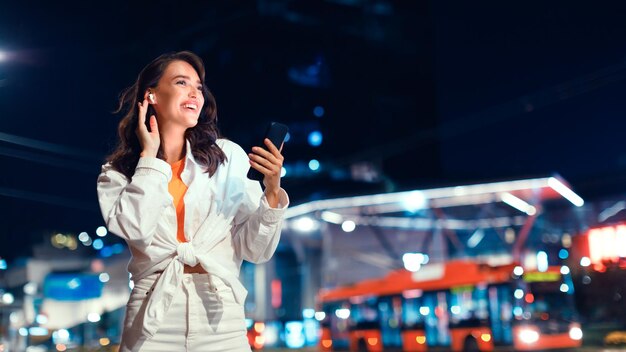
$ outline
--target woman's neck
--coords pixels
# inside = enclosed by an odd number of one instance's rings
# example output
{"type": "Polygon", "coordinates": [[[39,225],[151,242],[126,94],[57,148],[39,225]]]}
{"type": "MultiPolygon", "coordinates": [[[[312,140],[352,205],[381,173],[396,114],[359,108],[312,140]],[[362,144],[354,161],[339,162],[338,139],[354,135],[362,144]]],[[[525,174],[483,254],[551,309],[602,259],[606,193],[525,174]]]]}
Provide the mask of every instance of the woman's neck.
{"type": "Polygon", "coordinates": [[[185,155],[185,141],[184,134],[176,133],[172,133],[173,131],[169,133],[161,133],[161,148],[164,154],[165,160],[167,163],[172,164],[182,159],[185,155]]]}

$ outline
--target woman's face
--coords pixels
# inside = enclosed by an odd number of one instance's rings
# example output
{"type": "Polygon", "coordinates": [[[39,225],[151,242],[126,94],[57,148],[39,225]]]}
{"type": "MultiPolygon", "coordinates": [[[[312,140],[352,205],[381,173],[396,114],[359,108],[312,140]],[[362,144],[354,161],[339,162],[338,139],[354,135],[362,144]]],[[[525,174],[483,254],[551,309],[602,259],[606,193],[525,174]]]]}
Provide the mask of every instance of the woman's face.
{"type": "Polygon", "coordinates": [[[158,83],[156,88],[151,90],[154,95],[154,101],[152,105],[156,112],[160,129],[176,127],[181,127],[185,130],[196,125],[202,108],[204,103],[204,97],[202,93],[202,83],[195,69],[188,63],[184,61],[173,61],[167,67],[158,83]]]}

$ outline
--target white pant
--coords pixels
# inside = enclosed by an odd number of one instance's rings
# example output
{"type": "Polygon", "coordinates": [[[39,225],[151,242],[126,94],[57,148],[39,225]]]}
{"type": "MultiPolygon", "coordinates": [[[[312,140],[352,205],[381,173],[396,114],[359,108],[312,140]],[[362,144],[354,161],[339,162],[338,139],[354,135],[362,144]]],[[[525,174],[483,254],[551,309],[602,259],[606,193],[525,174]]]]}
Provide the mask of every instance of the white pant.
{"type": "Polygon", "coordinates": [[[158,275],[154,274],[136,282],[127,305],[122,338],[120,346],[120,352],[157,352],[161,351],[174,352],[204,352],[213,351],[226,352],[230,351],[235,352],[251,351],[246,335],[245,319],[243,306],[235,301],[232,290],[227,286],[218,277],[207,274],[184,274],[182,287],[175,296],[167,313],[154,336],[146,340],[140,336],[145,308],[150,291],[158,275]]]}

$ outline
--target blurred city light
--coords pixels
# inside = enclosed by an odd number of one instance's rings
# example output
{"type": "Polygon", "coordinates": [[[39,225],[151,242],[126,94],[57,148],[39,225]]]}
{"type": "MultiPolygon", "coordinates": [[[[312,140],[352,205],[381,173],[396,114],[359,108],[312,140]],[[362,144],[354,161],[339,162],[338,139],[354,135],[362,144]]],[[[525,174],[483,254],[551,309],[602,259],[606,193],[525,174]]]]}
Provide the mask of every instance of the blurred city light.
{"type": "Polygon", "coordinates": [[[299,348],[303,347],[305,342],[304,327],[303,322],[299,321],[291,321],[285,323],[285,342],[288,348],[299,348]]]}
{"type": "Polygon", "coordinates": [[[316,106],[315,108],[314,106],[313,112],[314,116],[318,117],[319,118],[324,116],[325,110],[322,106],[316,106]]]}
{"type": "Polygon", "coordinates": [[[103,241],[101,239],[97,239],[93,241],[93,248],[97,250],[99,250],[103,248],[103,241]]]}
{"type": "Polygon", "coordinates": [[[48,321],[48,317],[47,316],[42,314],[38,314],[35,319],[37,323],[41,325],[45,325],[48,321]]]}
{"type": "Polygon", "coordinates": [[[111,246],[114,254],[119,254],[123,252],[124,248],[123,244],[117,243],[111,246]]]}
{"type": "Polygon", "coordinates": [[[105,258],[109,257],[113,255],[113,252],[112,247],[108,246],[105,247],[104,246],[100,252],[100,256],[101,256],[105,258]]]}
{"type": "Polygon", "coordinates": [[[0,259],[0,270],[6,270],[7,268],[7,263],[5,259],[0,259]]]}
{"type": "Polygon", "coordinates": [[[350,317],[350,309],[344,308],[339,309],[335,310],[335,314],[338,318],[346,320],[347,319],[350,317]]]}
{"type": "Polygon", "coordinates": [[[313,159],[309,161],[308,165],[310,170],[314,171],[318,171],[320,167],[320,164],[318,160],[314,159],[313,159]]]}
{"type": "Polygon", "coordinates": [[[412,191],[407,194],[403,200],[403,204],[406,210],[406,211],[413,212],[426,208],[426,198],[423,192],[419,191],[412,191]]]}
{"type": "Polygon", "coordinates": [[[582,339],[583,335],[583,333],[580,327],[572,327],[569,332],[569,334],[570,338],[574,340],[578,340],[582,339]]]}
{"type": "Polygon", "coordinates": [[[538,341],[539,337],[539,333],[536,331],[529,329],[522,329],[519,334],[519,336],[520,340],[527,344],[532,344],[538,341]]]}
{"type": "Polygon", "coordinates": [[[23,313],[21,316],[20,314],[16,312],[12,312],[9,317],[9,320],[11,324],[18,325],[20,321],[23,316],[23,313]]]}
{"type": "Polygon", "coordinates": [[[321,321],[325,319],[326,315],[326,313],[322,311],[318,311],[320,312],[315,312],[315,318],[317,321],[321,321]]]}
{"type": "Polygon", "coordinates": [[[286,176],[287,174],[287,170],[284,166],[282,167],[281,168],[281,178],[286,176]]]}
{"type": "Polygon", "coordinates": [[[572,244],[572,239],[570,234],[566,233],[564,233],[561,238],[561,242],[564,248],[570,248],[572,244]]]}
{"type": "Polygon", "coordinates": [[[2,303],[7,304],[5,305],[10,305],[14,303],[14,298],[13,294],[9,293],[4,293],[2,296],[2,303]]]}
{"type": "Polygon", "coordinates": [[[562,266],[560,270],[561,274],[564,275],[568,275],[570,272],[570,270],[568,266],[562,266]]]}
{"type": "Polygon", "coordinates": [[[515,230],[511,228],[507,228],[505,231],[505,242],[509,244],[512,244],[515,240],[515,230]]]}
{"type": "Polygon", "coordinates": [[[101,317],[98,313],[89,313],[87,317],[87,320],[94,323],[100,321],[101,317]]]}
{"type": "Polygon", "coordinates": [[[429,259],[428,255],[421,253],[405,253],[402,257],[403,263],[406,270],[413,272],[419,271],[422,265],[428,263],[429,259]]]}
{"type": "Polygon", "coordinates": [[[355,230],[356,226],[355,222],[350,220],[346,220],[348,221],[344,221],[341,226],[343,231],[346,232],[351,232],[355,230]]]}
{"type": "Polygon", "coordinates": [[[30,327],[28,330],[28,334],[29,334],[32,336],[45,336],[49,334],[49,333],[48,329],[41,327],[30,327]]]}
{"type": "Polygon", "coordinates": [[[101,273],[99,276],[99,280],[103,283],[104,283],[108,282],[110,278],[108,273],[101,273]]]}
{"type": "Polygon", "coordinates": [[[83,242],[83,243],[89,240],[90,238],[87,232],[81,232],[78,237],[79,241],[83,242]]]}
{"type": "Polygon", "coordinates": [[[591,262],[590,258],[586,257],[582,257],[580,261],[580,265],[584,267],[588,267],[591,263],[591,262]]]}
{"type": "Polygon", "coordinates": [[[51,244],[56,248],[63,248],[65,245],[66,241],[66,237],[64,234],[58,233],[57,234],[51,237],[51,244]]]}
{"type": "Polygon", "coordinates": [[[67,282],[67,284],[68,288],[73,289],[74,289],[78,288],[81,284],[81,280],[77,278],[74,278],[67,282]]]}
{"type": "Polygon", "coordinates": [[[580,207],[584,204],[584,200],[570,189],[561,182],[554,177],[550,177],[548,181],[548,185],[557,192],[576,206],[580,207]]]}
{"type": "Polygon", "coordinates": [[[96,233],[99,237],[103,237],[107,235],[108,231],[107,230],[104,226],[100,226],[96,229],[96,233]]]}
{"type": "Polygon", "coordinates": [[[539,251],[537,254],[537,267],[538,271],[542,272],[546,272],[548,269],[548,257],[547,253],[543,251],[539,251]]]}
{"type": "Polygon", "coordinates": [[[0,51],[0,62],[6,61],[8,58],[8,54],[6,52],[2,51],[0,51]]]}
{"type": "Polygon", "coordinates": [[[474,248],[481,242],[484,237],[485,234],[483,229],[479,228],[470,236],[470,237],[467,242],[467,246],[470,248],[474,248]]]}
{"type": "Polygon", "coordinates": [[[339,214],[334,212],[328,211],[324,211],[321,213],[321,217],[324,221],[335,224],[342,224],[343,222],[343,217],[339,214]]]}
{"type": "MultiPolygon", "coordinates": [[[[269,323],[264,325],[264,328],[262,336],[256,336],[265,339],[259,342],[268,346],[272,346],[276,344],[279,340],[280,328],[277,323],[269,323]]],[[[255,325],[255,331],[256,329],[256,323],[255,325]]]]}
{"type": "Polygon", "coordinates": [[[319,131],[312,131],[308,136],[308,142],[310,146],[316,147],[320,146],[322,144],[323,138],[322,133],[319,131]]]}
{"type": "Polygon", "coordinates": [[[514,292],[514,297],[517,299],[522,299],[524,297],[524,293],[522,289],[516,289],[514,292]]]}
{"type": "Polygon", "coordinates": [[[513,271],[513,273],[518,276],[519,276],[523,275],[524,271],[523,267],[520,266],[516,266],[513,271]]]}
{"type": "Polygon", "coordinates": [[[536,208],[525,201],[515,196],[510,193],[506,192],[506,193],[501,194],[501,200],[505,203],[514,208],[531,216],[536,214],[536,208]]]}
{"type": "Polygon", "coordinates": [[[420,314],[422,314],[424,316],[428,316],[430,313],[430,308],[427,306],[421,306],[419,310],[420,314]]]}
{"type": "Polygon", "coordinates": [[[68,330],[64,329],[60,329],[54,332],[53,331],[52,337],[53,341],[55,344],[62,343],[68,343],[69,341],[70,335],[68,330]]]}
{"type": "Polygon", "coordinates": [[[566,293],[569,291],[569,287],[566,283],[562,283],[560,286],[560,291],[566,293]]]}
{"type": "Polygon", "coordinates": [[[301,232],[309,232],[314,231],[317,227],[318,223],[309,217],[302,217],[298,219],[296,219],[293,223],[293,225],[295,229],[301,232]]]}
{"type": "Polygon", "coordinates": [[[23,288],[24,293],[28,295],[32,295],[36,294],[37,290],[37,284],[34,282],[29,282],[25,284],[23,288]]]}
{"type": "Polygon", "coordinates": [[[559,258],[564,260],[568,258],[569,254],[568,250],[563,248],[559,252],[559,258]]]}
{"type": "Polygon", "coordinates": [[[311,319],[314,318],[315,314],[315,310],[310,308],[305,308],[307,309],[303,309],[302,314],[303,318],[307,319],[311,319]]]}

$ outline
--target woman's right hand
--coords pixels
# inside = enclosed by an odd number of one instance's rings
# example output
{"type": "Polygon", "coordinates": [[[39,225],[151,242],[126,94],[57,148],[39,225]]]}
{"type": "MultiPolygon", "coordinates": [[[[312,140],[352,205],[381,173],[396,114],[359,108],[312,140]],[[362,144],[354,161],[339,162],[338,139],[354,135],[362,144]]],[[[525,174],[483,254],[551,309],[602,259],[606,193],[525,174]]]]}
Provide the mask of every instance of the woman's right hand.
{"type": "Polygon", "coordinates": [[[138,113],[138,123],[136,131],[142,150],[140,157],[156,157],[160,146],[160,137],[156,118],[154,115],[150,116],[150,131],[148,131],[145,121],[149,104],[146,98],[140,103],[138,103],[139,110],[138,113]]]}

